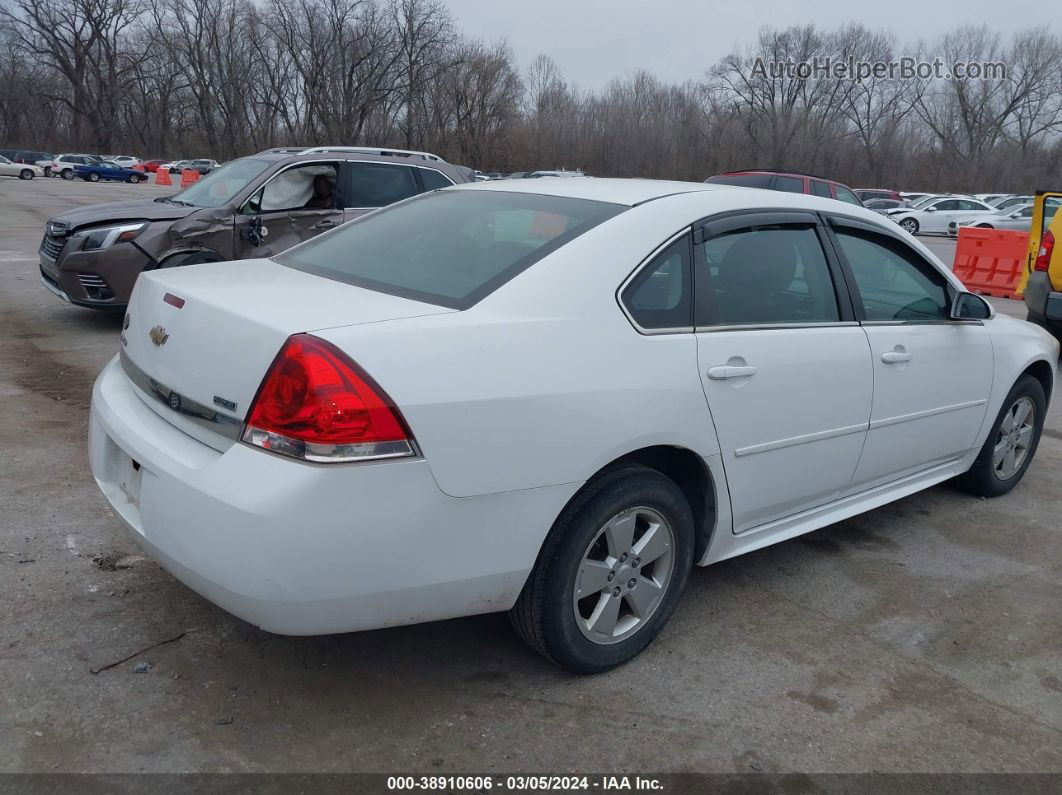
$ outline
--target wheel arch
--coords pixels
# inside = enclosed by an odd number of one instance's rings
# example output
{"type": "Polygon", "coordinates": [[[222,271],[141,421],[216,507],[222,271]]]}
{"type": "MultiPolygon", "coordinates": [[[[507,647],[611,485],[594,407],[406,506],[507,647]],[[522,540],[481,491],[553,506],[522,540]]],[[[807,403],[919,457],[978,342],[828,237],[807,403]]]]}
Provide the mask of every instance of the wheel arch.
{"type": "MultiPolygon", "coordinates": [[[[694,553],[694,561],[701,561],[716,528],[718,515],[717,502],[719,491],[707,464],[701,456],[688,448],[669,445],[654,445],[627,452],[602,467],[586,480],[587,485],[607,472],[627,464],[638,464],[659,472],[676,483],[688,500],[694,516],[697,541],[694,553]]],[[[578,491],[565,506],[576,498],[578,491]]]]}
{"type": "Polygon", "coordinates": [[[1023,372],[1022,375],[1030,375],[1040,383],[1043,388],[1047,402],[1050,404],[1051,396],[1054,384],[1054,371],[1050,363],[1043,359],[1032,362],[1023,372]]]}
{"type": "Polygon", "coordinates": [[[205,262],[222,262],[228,259],[214,249],[206,248],[187,247],[185,248],[172,249],[157,257],[160,267],[164,267],[165,262],[172,259],[192,255],[199,255],[203,257],[205,262]]]}

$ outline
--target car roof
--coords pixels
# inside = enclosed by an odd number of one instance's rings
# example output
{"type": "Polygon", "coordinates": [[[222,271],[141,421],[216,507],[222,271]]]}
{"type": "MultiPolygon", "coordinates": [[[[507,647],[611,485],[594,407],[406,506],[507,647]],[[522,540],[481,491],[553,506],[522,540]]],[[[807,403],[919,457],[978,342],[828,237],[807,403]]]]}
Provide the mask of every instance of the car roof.
{"type": "Polygon", "coordinates": [[[570,198],[578,198],[632,206],[663,197],[677,194],[704,191],[733,190],[752,190],[735,186],[664,180],[584,177],[579,179],[567,177],[542,177],[531,180],[482,182],[463,184],[447,190],[473,190],[536,194],[570,198]]]}

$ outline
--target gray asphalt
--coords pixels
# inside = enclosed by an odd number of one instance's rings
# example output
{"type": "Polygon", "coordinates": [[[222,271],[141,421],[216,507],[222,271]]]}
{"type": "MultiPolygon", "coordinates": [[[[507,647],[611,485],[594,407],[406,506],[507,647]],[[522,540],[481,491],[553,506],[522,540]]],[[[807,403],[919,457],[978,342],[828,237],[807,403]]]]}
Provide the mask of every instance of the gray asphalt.
{"type": "MultiPolygon", "coordinates": [[[[1062,771],[1062,486],[1062,401],[1056,401],[1035,463],[1019,488],[997,501],[976,500],[944,485],[793,541],[695,572],[672,623],[647,652],[622,669],[596,677],[574,679],[527,650],[498,615],[341,636],[293,639],[270,635],[220,611],[143,557],[98,494],[86,464],[87,413],[92,379],[116,349],[120,319],[64,305],[39,286],[35,254],[46,218],[74,205],[163,193],[163,188],[36,181],[0,180],[0,387],[5,413],[0,434],[0,771],[368,771],[385,772],[738,771],[1062,771]],[[158,642],[180,637],[99,674],[89,672],[158,642]]],[[[1023,314],[1016,302],[993,301],[1006,312],[1023,314]]]]}

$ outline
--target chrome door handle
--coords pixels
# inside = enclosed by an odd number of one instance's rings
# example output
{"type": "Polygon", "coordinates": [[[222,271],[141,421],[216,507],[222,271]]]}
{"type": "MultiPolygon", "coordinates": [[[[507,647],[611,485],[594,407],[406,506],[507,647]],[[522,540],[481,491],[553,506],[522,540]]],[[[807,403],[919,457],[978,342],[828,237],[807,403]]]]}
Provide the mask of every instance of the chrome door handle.
{"type": "Polygon", "coordinates": [[[912,357],[910,353],[894,351],[891,351],[881,354],[881,361],[886,364],[890,364],[905,363],[911,361],[912,357]]]}
{"type": "Polygon", "coordinates": [[[313,229],[328,229],[336,226],[337,225],[335,221],[331,219],[325,219],[314,225],[313,229]]]}
{"type": "Polygon", "coordinates": [[[707,372],[708,378],[712,380],[723,380],[733,378],[748,377],[756,374],[756,367],[749,365],[740,366],[730,365],[711,367],[707,372]]]}

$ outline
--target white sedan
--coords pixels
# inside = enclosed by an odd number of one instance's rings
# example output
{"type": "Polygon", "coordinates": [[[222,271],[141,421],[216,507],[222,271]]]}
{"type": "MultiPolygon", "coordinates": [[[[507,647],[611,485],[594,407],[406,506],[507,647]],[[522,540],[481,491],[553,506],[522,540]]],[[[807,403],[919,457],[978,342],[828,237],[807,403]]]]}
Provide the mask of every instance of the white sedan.
{"type": "Polygon", "coordinates": [[[948,234],[949,225],[999,212],[998,208],[973,197],[949,196],[939,196],[925,199],[913,207],[896,209],[888,212],[887,217],[898,224],[908,233],[948,234]]]}
{"type": "Polygon", "coordinates": [[[0,176],[11,176],[26,180],[44,176],[44,170],[40,167],[34,164],[20,163],[16,163],[4,156],[0,156],[0,176]]]}
{"type": "Polygon", "coordinates": [[[92,473],[110,505],[146,551],[185,584],[248,622],[281,634],[335,633],[507,610],[518,632],[541,653],[576,673],[603,671],[637,655],[667,623],[694,564],[707,565],[815,530],[957,476],[975,494],[992,497],[1013,489],[1033,460],[1053,386],[1059,344],[1039,327],[996,314],[918,242],[873,212],[824,198],[716,185],[634,180],[544,178],[460,186],[415,197],[318,236],[276,257],[145,272],[138,281],[123,326],[120,351],[94,386],[89,441],[92,473]]]}

